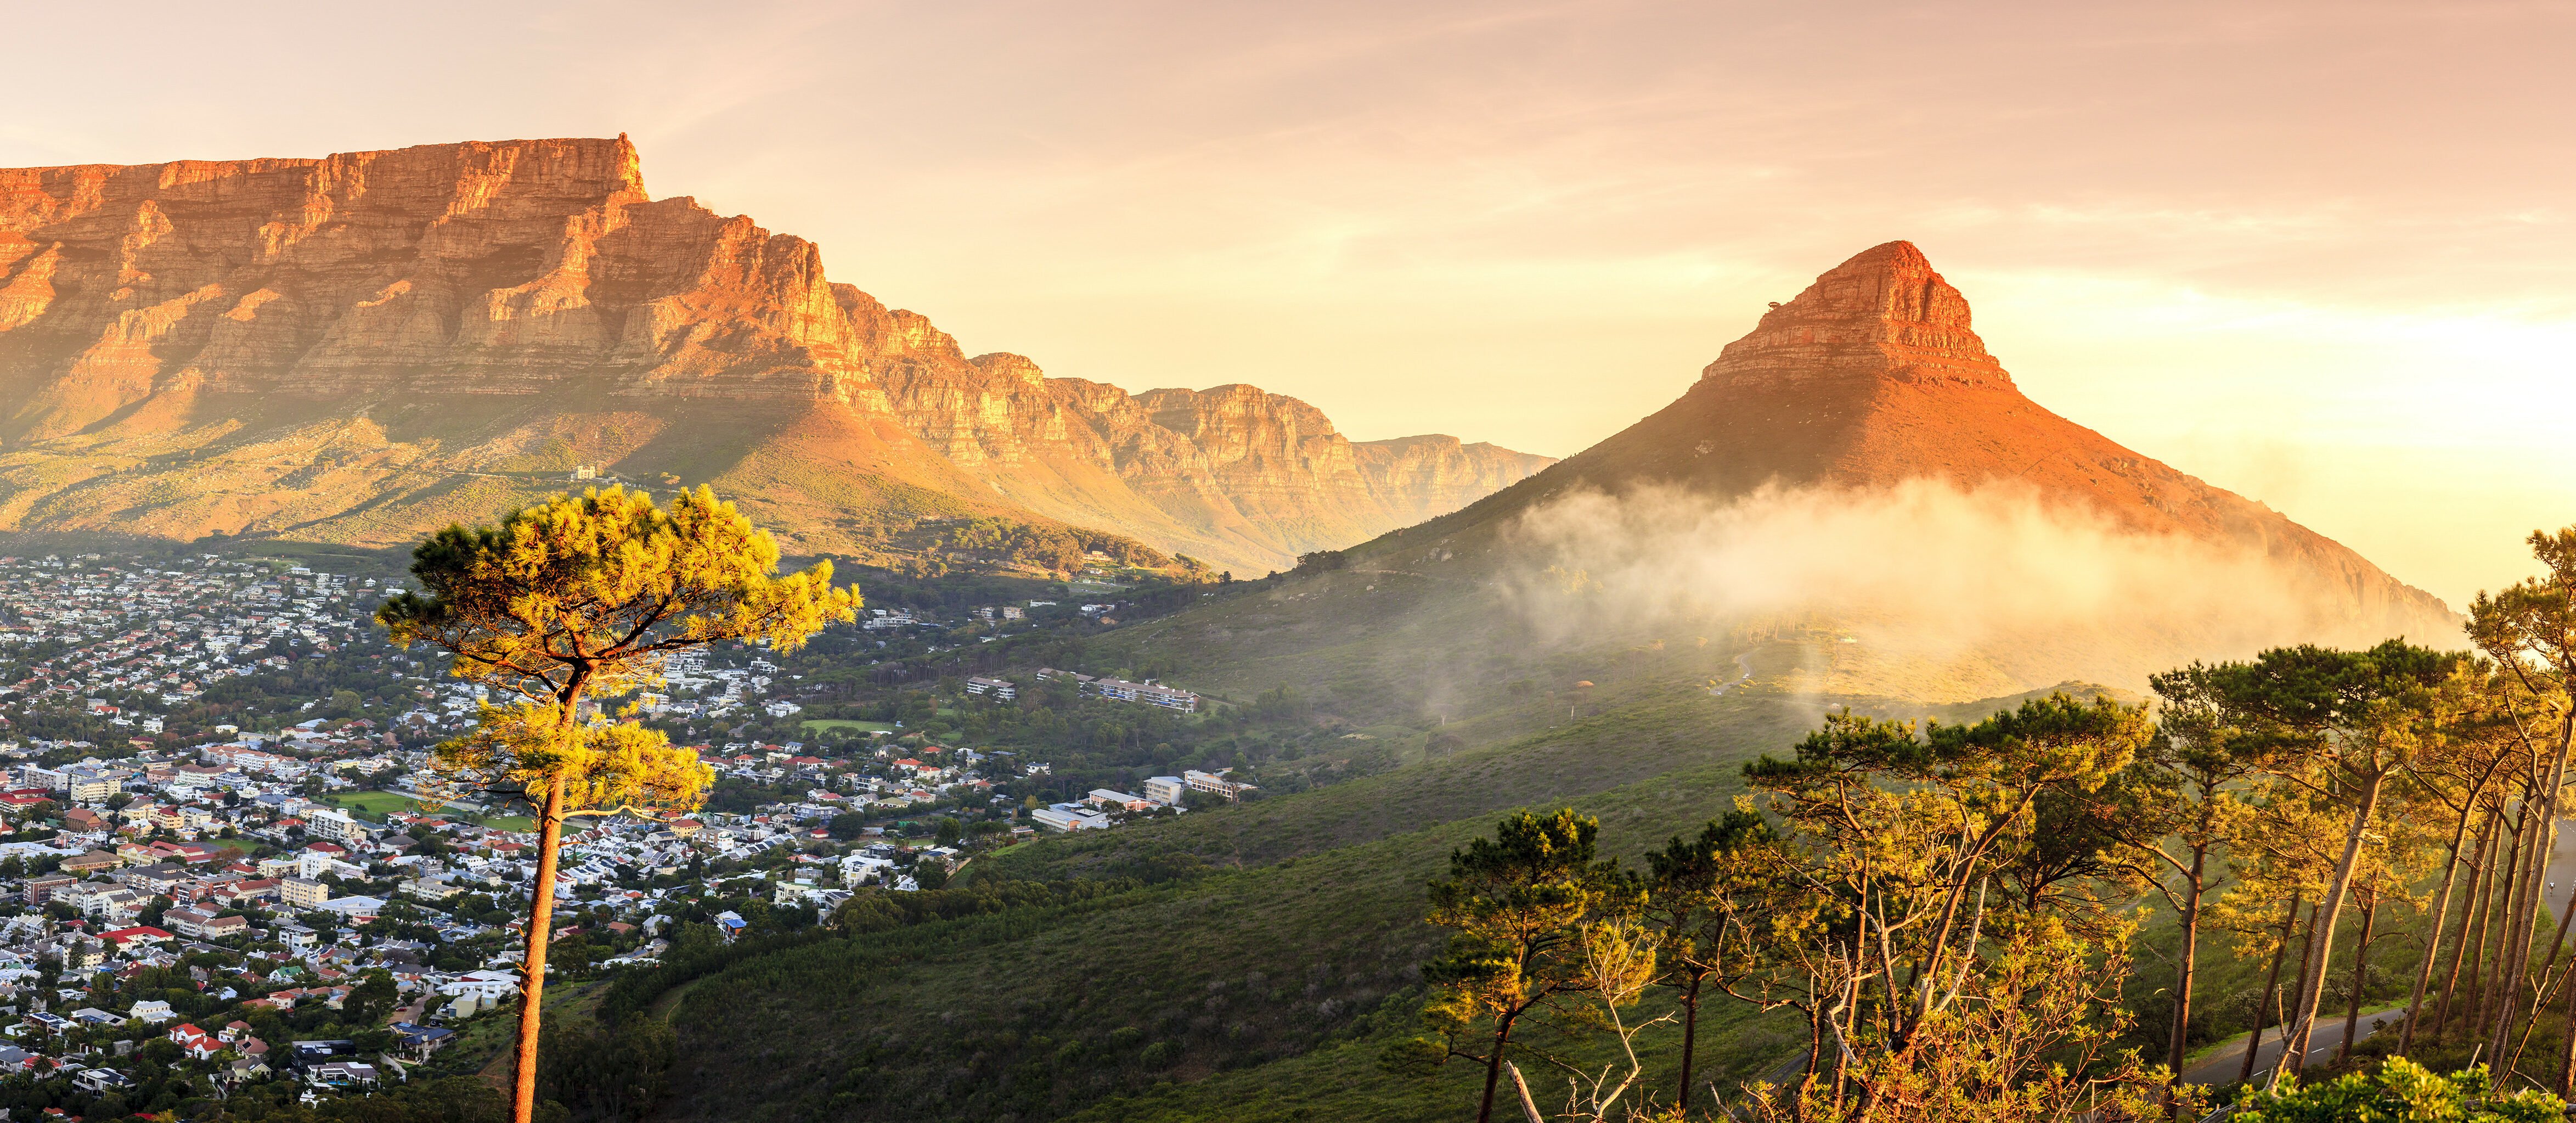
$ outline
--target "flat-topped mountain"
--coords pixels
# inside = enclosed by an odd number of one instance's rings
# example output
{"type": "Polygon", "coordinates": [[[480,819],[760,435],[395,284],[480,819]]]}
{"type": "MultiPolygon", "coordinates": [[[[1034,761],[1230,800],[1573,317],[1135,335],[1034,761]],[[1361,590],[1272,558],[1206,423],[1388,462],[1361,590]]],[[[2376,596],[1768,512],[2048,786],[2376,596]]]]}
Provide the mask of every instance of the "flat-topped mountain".
{"type": "Polygon", "coordinates": [[[1478,498],[1550,461],[1437,436],[1354,444],[1309,404],[1243,386],[1130,394],[1103,384],[1049,378],[1019,355],[968,356],[925,318],[828,279],[819,247],[681,198],[650,199],[634,148],[622,137],[436,145],[324,157],[0,170],[0,531],[96,531],[178,538],[244,534],[388,544],[453,518],[484,517],[561,482],[535,478],[586,464],[643,484],[711,482],[761,512],[804,549],[868,550],[889,527],[919,516],[995,515],[1088,525],[1247,571],[1282,566],[1300,552],[1346,544],[1478,498]]]}

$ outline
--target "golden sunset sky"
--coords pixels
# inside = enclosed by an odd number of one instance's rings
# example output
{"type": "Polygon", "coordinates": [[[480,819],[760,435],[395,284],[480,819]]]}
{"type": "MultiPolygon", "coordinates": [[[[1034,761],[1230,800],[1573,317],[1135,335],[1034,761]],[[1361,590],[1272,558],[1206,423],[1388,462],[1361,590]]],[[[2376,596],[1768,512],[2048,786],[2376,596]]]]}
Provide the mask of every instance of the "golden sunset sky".
{"type": "Polygon", "coordinates": [[[2526,573],[2523,533],[2576,521],[2576,95],[2576,6],[2538,3],[2092,4],[1372,3],[140,5],[95,14],[62,4],[11,15],[13,110],[0,118],[0,166],[291,156],[470,139],[631,134],[656,196],[684,195],[822,244],[831,276],[928,315],[972,352],[1015,350],[1057,374],[1141,387],[1249,382],[1313,401],[1359,440],[1436,431],[1564,456],[1669,402],[1764,309],[1855,251],[1892,238],[1914,240],[1971,300],[1987,344],[2040,403],[2189,472],[2270,503],[2453,602],[2526,573]]]}

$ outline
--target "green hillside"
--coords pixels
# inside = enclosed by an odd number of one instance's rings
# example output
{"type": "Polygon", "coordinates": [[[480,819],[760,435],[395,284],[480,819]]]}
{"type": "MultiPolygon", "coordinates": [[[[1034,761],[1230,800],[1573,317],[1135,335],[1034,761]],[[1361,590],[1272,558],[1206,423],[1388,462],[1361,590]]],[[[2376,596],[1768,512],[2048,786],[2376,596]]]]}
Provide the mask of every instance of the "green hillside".
{"type": "MultiPolygon", "coordinates": [[[[1041,903],[749,955],[692,985],[671,1009],[689,1077],[669,1119],[1421,1119],[1462,1101],[1464,1074],[1424,1081],[1386,1076],[1374,1066],[1380,1043],[1412,1031],[1418,969],[1443,937],[1420,921],[1423,889],[1454,849],[1513,807],[1569,805],[1600,818],[1608,851],[1634,856],[1730,808],[1743,761],[1790,744],[1836,703],[1892,716],[1971,717],[2019,699],[1945,708],[1791,693],[1775,674],[1807,657],[1805,644],[1680,635],[1551,646],[1466,581],[1351,568],[1237,589],[1182,614],[1107,633],[1073,654],[1098,670],[1144,668],[1239,702],[1294,695],[1335,735],[1319,762],[1360,778],[1111,831],[1045,838],[977,860],[966,883],[1118,886],[1072,903],[1041,903]]],[[[1795,1051],[1796,1029],[1734,1022],[1703,1029],[1701,1067],[1721,1079],[1741,1079],[1795,1051]]]]}
{"type": "MultiPolygon", "coordinates": [[[[1501,808],[1564,801],[1603,818],[1613,848],[1633,852],[1722,811],[1736,790],[1735,766],[1793,727],[1797,709],[1776,699],[1710,699],[1695,723],[1650,707],[1288,798],[1191,815],[1178,822],[1018,847],[982,876],[1063,876],[1130,865],[1119,858],[1190,856],[1217,869],[1076,907],[946,921],[885,938],[836,940],[744,962],[692,989],[676,1013],[684,1044],[702,1073],[677,1117],[742,1119],[745,1102],[767,1105],[773,1119],[1052,1119],[1100,1098],[1258,1068],[1389,1027],[1369,1017],[1409,987],[1440,937],[1418,921],[1422,884],[1501,808]]],[[[1402,1085],[1363,1094],[1407,1103],[1422,1090],[1402,1085]]]]}

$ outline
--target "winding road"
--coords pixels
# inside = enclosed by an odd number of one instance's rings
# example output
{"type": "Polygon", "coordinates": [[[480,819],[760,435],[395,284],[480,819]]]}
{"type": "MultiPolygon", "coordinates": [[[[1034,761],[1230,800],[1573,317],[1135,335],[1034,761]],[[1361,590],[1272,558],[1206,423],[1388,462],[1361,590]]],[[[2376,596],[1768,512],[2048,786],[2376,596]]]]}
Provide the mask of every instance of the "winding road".
{"type": "Polygon", "coordinates": [[[1730,689],[1746,682],[1753,676],[1748,654],[1737,654],[1733,660],[1742,672],[1737,679],[1710,688],[1709,693],[1713,696],[1722,696],[1730,689]]]}

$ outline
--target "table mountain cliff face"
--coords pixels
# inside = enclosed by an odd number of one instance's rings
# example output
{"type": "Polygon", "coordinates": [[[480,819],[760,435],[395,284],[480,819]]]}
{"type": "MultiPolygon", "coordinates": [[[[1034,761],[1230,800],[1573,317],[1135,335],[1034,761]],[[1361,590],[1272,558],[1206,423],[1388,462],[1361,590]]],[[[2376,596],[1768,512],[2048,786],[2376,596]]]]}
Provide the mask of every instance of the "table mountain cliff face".
{"type": "Polygon", "coordinates": [[[1309,404],[1246,386],[1144,392],[1045,376],[1027,358],[997,354],[969,358],[927,319],[827,279],[818,246],[680,198],[650,199],[634,149],[623,138],[439,145],[332,157],[0,170],[0,530],[117,532],[183,539],[242,533],[372,544],[395,543],[453,518],[485,518],[562,484],[537,477],[587,463],[641,481],[714,482],[806,549],[858,549],[888,525],[918,515],[1030,515],[1108,530],[1240,569],[1257,570],[1450,510],[1525,477],[1551,460],[1437,436],[1351,443],[1309,404]]]}

